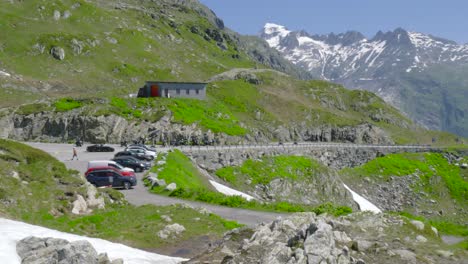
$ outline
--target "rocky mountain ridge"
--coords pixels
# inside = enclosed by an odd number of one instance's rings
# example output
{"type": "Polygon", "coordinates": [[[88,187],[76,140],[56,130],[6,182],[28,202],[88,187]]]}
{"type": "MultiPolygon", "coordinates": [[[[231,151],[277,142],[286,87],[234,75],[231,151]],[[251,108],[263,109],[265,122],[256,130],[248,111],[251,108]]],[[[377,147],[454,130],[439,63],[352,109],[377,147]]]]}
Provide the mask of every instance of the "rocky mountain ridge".
{"type": "Polygon", "coordinates": [[[345,85],[347,88],[364,89],[374,92],[407,114],[419,123],[433,129],[439,129],[453,132],[466,136],[468,124],[466,101],[457,97],[461,95],[468,98],[468,81],[462,72],[468,65],[468,45],[461,45],[452,41],[416,32],[410,32],[400,28],[387,32],[379,31],[373,38],[368,39],[361,33],[354,31],[339,34],[317,35],[311,35],[304,31],[290,31],[286,27],[267,22],[260,36],[267,41],[270,46],[278,50],[284,57],[298,66],[309,71],[313,76],[345,85]]]}

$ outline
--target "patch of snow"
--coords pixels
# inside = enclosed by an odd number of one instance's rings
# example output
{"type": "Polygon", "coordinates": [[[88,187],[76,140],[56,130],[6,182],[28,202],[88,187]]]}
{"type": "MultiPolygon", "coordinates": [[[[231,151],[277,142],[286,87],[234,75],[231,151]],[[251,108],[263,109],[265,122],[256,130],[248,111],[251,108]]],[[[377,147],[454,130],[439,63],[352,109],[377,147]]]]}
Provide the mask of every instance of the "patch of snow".
{"type": "Polygon", "coordinates": [[[351,192],[353,199],[358,204],[361,211],[370,211],[374,213],[381,213],[382,211],[377,207],[366,199],[353,191],[345,184],[343,184],[346,189],[351,192]]]}
{"type": "Polygon", "coordinates": [[[133,248],[120,244],[111,242],[101,239],[92,238],[70,234],[38,226],[32,225],[17,221],[0,218],[0,258],[2,263],[14,264],[22,262],[16,252],[16,243],[20,240],[28,236],[45,237],[51,237],[65,239],[71,242],[79,240],[86,240],[91,243],[98,253],[107,253],[111,260],[119,258],[122,258],[126,264],[172,264],[179,263],[187,259],[171,257],[148,252],[133,248]]]}
{"type": "Polygon", "coordinates": [[[369,64],[368,66],[370,67],[374,64],[376,60],[381,54],[385,48],[386,42],[387,41],[380,41],[382,42],[378,42],[373,45],[374,46],[371,53],[367,59],[366,58],[366,62],[367,62],[369,58],[373,56],[375,53],[375,56],[369,64]]]}
{"type": "Polygon", "coordinates": [[[242,192],[238,191],[221,184],[216,182],[212,180],[210,180],[210,183],[214,186],[217,191],[226,195],[231,196],[237,195],[242,197],[248,200],[249,201],[254,199],[255,198],[251,196],[242,192]]]}

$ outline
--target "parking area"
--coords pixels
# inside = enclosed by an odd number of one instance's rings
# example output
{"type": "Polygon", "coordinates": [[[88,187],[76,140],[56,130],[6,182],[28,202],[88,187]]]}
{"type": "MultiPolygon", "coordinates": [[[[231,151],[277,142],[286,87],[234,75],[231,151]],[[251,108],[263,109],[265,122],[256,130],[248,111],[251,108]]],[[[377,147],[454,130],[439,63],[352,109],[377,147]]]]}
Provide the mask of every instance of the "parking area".
{"type": "Polygon", "coordinates": [[[27,142],[27,144],[31,146],[42,150],[52,155],[60,161],[64,163],[68,168],[78,170],[82,174],[86,173],[87,165],[88,161],[95,160],[109,160],[113,158],[115,153],[116,153],[125,149],[119,145],[109,145],[116,150],[113,152],[87,152],[86,148],[90,144],[85,144],[81,147],[76,147],[77,152],[78,156],[78,160],[71,160],[73,154],[73,150],[74,144],[55,144],[43,143],[27,142]]]}

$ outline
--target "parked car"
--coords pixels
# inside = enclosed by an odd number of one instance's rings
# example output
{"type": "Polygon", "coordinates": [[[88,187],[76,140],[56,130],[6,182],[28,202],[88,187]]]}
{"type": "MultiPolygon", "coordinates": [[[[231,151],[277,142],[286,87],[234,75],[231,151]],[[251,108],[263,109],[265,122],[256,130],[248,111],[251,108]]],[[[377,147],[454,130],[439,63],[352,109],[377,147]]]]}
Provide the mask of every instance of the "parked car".
{"type": "Polygon", "coordinates": [[[131,157],[117,157],[112,160],[123,166],[128,167],[134,169],[135,172],[141,172],[147,168],[143,163],[131,157]]]}
{"type": "Polygon", "coordinates": [[[153,159],[152,157],[144,154],[145,153],[140,153],[128,151],[122,151],[115,154],[114,157],[127,156],[131,156],[143,161],[152,161],[153,159]]]}
{"type": "Polygon", "coordinates": [[[128,147],[124,150],[130,151],[135,150],[139,150],[144,152],[145,154],[153,157],[153,160],[156,156],[156,152],[154,151],[147,150],[146,148],[142,147],[134,146],[130,146],[132,147],[128,147]]]}
{"type": "Polygon", "coordinates": [[[93,161],[89,161],[88,164],[87,168],[90,169],[90,168],[103,167],[113,167],[119,170],[123,171],[127,171],[134,172],[134,170],[133,169],[124,167],[114,161],[110,160],[95,160],[93,161]]]}
{"type": "Polygon", "coordinates": [[[130,144],[132,145],[128,145],[128,147],[140,147],[150,151],[156,152],[156,150],[155,146],[150,146],[142,144],[130,144]]]}
{"type": "Polygon", "coordinates": [[[148,153],[147,152],[146,150],[133,148],[126,148],[125,151],[127,151],[139,154],[139,155],[143,156],[149,160],[154,160],[155,156],[156,155],[152,155],[148,153]]]}
{"type": "Polygon", "coordinates": [[[96,145],[91,145],[87,147],[87,151],[90,152],[114,152],[114,148],[112,147],[101,144],[94,144],[96,145]]]}
{"type": "Polygon", "coordinates": [[[141,160],[133,156],[121,156],[123,155],[116,157],[112,160],[115,160],[117,158],[127,158],[132,160],[136,162],[138,162],[144,165],[145,169],[148,169],[152,167],[152,162],[144,160],[141,160]]]}
{"type": "Polygon", "coordinates": [[[116,188],[120,188],[129,189],[137,184],[137,180],[135,176],[124,176],[114,170],[103,169],[105,170],[96,170],[92,171],[88,174],[86,178],[88,182],[89,182],[97,187],[102,187],[107,186],[116,188]]]}
{"type": "Polygon", "coordinates": [[[122,170],[118,168],[110,166],[103,166],[101,167],[92,167],[88,169],[85,173],[85,178],[91,172],[97,170],[113,170],[120,173],[123,176],[135,177],[136,176],[134,171],[133,170],[122,170]]]}

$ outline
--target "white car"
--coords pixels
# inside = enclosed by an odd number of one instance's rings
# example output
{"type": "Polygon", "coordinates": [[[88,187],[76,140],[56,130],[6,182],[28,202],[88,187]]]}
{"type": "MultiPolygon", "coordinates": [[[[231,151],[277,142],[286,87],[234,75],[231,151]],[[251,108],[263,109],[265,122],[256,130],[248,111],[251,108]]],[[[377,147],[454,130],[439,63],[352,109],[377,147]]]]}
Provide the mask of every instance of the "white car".
{"type": "Polygon", "coordinates": [[[124,150],[129,151],[135,150],[139,152],[144,153],[146,155],[150,156],[154,159],[156,156],[156,152],[148,150],[144,149],[146,148],[140,147],[132,146],[134,147],[129,147],[124,150]]]}

